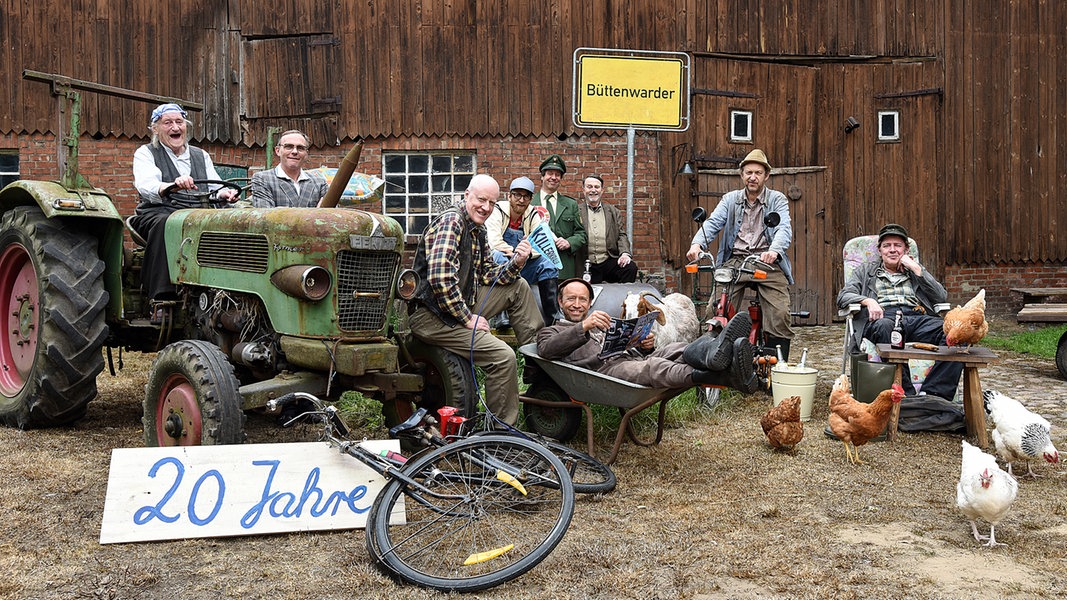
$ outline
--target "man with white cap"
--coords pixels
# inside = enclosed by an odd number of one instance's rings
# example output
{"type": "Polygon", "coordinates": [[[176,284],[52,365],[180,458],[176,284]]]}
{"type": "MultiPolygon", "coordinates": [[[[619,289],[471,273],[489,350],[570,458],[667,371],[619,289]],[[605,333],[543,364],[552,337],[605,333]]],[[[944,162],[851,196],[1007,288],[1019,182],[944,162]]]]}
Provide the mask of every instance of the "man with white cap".
{"type": "Polygon", "coordinates": [[[732,291],[729,301],[739,312],[746,309],[740,305],[748,283],[755,283],[763,310],[763,328],[767,336],[766,345],[770,348],[781,347],[783,358],[788,359],[790,341],[794,335],[790,325],[790,298],[788,286],[794,283],[790,262],[786,253],[792,242],[792,233],[788,202],[784,194],[766,187],[766,183],[771,173],[771,167],[764,152],[756,148],[742,160],[739,169],[744,188],[726,193],[692,240],[687,255],[688,260],[695,260],[710,244],[721,230],[724,236],[719,246],[716,264],[737,267],[748,256],[757,255],[759,261],[771,267],[765,280],[755,280],[749,275],[744,275],[732,291]]]}
{"type": "MultiPolygon", "coordinates": [[[[163,224],[171,213],[184,207],[170,195],[165,198],[159,194],[173,184],[182,190],[197,190],[196,180],[221,180],[207,152],[189,145],[187,113],[179,104],[165,102],[153,110],[150,121],[151,142],[138,148],[134,153],[133,170],[139,202],[130,224],[147,241],[142,269],[142,281],[149,298],[154,301],[176,300],[176,289],[170,280],[165,244],[163,224]]],[[[219,200],[230,201],[237,195],[235,189],[223,188],[218,193],[219,200]]]]}
{"type": "MultiPolygon", "coordinates": [[[[486,221],[487,239],[497,264],[509,262],[514,254],[514,248],[544,221],[548,220],[548,212],[545,207],[530,205],[535,189],[531,178],[523,176],[512,180],[507,200],[498,203],[486,221]]],[[[532,287],[537,286],[540,296],[542,313],[546,325],[550,325],[562,317],[557,305],[558,270],[553,262],[546,256],[533,252],[521,270],[521,275],[532,287]]],[[[506,327],[508,321],[504,320],[498,327],[506,327]]]]}

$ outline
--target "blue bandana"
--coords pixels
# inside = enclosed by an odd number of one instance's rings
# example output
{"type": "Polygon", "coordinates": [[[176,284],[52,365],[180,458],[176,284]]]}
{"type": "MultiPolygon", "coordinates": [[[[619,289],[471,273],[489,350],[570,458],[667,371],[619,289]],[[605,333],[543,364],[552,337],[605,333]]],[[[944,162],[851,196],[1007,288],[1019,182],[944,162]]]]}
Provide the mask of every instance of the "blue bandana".
{"type": "Polygon", "coordinates": [[[175,103],[165,103],[167,104],[162,104],[153,110],[151,117],[151,123],[156,123],[162,116],[166,112],[179,112],[183,118],[187,118],[187,112],[179,105],[175,103]]]}

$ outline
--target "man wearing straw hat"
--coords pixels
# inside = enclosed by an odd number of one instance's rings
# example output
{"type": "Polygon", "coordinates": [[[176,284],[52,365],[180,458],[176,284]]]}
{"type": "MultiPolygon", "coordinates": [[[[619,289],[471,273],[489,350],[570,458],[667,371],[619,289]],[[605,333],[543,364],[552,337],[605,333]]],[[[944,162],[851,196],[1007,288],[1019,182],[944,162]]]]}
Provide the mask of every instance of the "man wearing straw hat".
{"type": "Polygon", "coordinates": [[[731,293],[729,302],[740,311],[744,309],[741,304],[748,283],[754,282],[763,308],[763,328],[767,335],[767,347],[781,346],[783,358],[788,359],[790,341],[794,335],[790,325],[790,298],[788,286],[794,283],[790,262],[786,253],[792,242],[792,233],[788,202],[786,195],[765,186],[771,172],[771,167],[764,152],[755,148],[740,162],[740,175],[745,187],[725,194],[692,240],[687,256],[690,261],[696,260],[700,252],[706,250],[719,232],[723,232],[716,258],[716,265],[739,267],[746,256],[757,255],[759,260],[770,267],[765,280],[755,280],[749,275],[743,275],[731,293]]]}

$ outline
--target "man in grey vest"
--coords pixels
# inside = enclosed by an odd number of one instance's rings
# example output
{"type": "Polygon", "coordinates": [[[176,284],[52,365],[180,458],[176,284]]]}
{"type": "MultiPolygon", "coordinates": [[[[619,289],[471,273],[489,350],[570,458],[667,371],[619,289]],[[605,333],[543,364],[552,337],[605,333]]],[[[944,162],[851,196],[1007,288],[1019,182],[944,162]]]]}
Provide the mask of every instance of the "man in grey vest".
{"type": "MultiPolygon", "coordinates": [[[[163,225],[170,214],[182,208],[187,208],[170,196],[165,198],[160,195],[163,190],[173,185],[182,190],[199,190],[193,180],[220,179],[207,152],[188,145],[188,121],[186,112],[179,104],[167,103],[159,106],[152,112],[149,128],[152,135],[151,142],[138,148],[134,153],[133,171],[139,202],[130,224],[147,241],[142,269],[142,283],[150,299],[154,301],[177,300],[176,289],[170,279],[163,225]]],[[[235,189],[225,188],[218,192],[219,200],[230,201],[237,195],[235,189]]]]}
{"type": "Polygon", "coordinates": [[[496,417],[507,424],[514,424],[518,417],[518,378],[516,355],[508,344],[492,335],[488,319],[503,310],[508,310],[519,345],[531,342],[544,323],[528,284],[519,274],[533,250],[525,238],[517,244],[509,261],[501,264],[494,263],[487,240],[484,223],[494,209],[500,195],[499,185],[491,176],[480,174],[473,177],[465,193],[463,206],[449,209],[436,217],[425,229],[416,251],[413,269],[419,274],[420,281],[413,300],[409,304],[408,324],[413,335],[421,341],[452,352],[464,358],[473,357],[473,362],[485,370],[485,405],[496,417]]]}

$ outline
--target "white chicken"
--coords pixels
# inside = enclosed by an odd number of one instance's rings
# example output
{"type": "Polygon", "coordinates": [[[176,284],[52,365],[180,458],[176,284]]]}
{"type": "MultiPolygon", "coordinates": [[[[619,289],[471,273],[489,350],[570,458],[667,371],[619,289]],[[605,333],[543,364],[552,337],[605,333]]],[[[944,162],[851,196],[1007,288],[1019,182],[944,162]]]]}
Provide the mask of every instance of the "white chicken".
{"type": "Polygon", "coordinates": [[[1008,464],[1008,474],[1013,474],[1012,465],[1014,461],[1025,461],[1029,477],[1036,477],[1030,461],[1042,458],[1050,463],[1059,463],[1059,455],[1051,440],[1050,434],[1051,426],[1047,420],[1025,408],[1019,401],[993,390],[986,390],[983,394],[986,411],[995,423],[992,436],[997,455],[1008,464]]]}
{"type": "Polygon", "coordinates": [[[1017,496],[1018,484],[1013,476],[999,468],[994,457],[969,444],[965,439],[962,444],[961,474],[957,487],[957,506],[969,520],[974,538],[978,542],[986,541],[985,546],[990,547],[1007,544],[995,542],[995,526],[1005,517],[1017,496]],[[976,521],[980,518],[990,524],[990,533],[988,537],[979,534],[976,521]]]}

